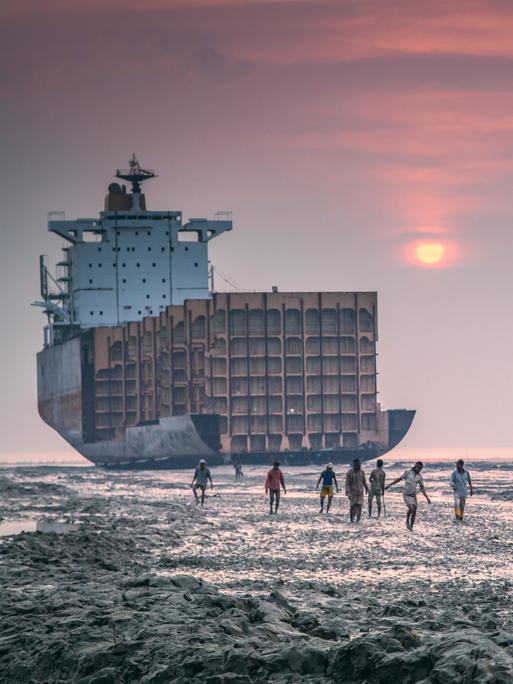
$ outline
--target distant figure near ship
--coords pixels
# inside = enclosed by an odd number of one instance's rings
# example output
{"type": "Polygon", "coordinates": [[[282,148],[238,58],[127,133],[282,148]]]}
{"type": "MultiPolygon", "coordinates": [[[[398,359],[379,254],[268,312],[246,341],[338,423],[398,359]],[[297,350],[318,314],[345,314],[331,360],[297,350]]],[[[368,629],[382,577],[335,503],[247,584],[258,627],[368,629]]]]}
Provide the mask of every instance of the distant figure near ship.
{"type": "Polygon", "coordinates": [[[456,468],[453,472],[450,479],[450,484],[454,493],[454,510],[456,521],[463,521],[463,517],[466,503],[466,499],[469,492],[472,497],[473,493],[473,487],[469,471],[464,468],[464,461],[460,458],[456,464],[456,468]]]}
{"type": "Polygon", "coordinates": [[[373,499],[376,498],[377,510],[378,518],[381,514],[382,502],[382,497],[384,497],[386,475],[383,469],[383,460],[377,459],[376,468],[372,470],[369,479],[370,487],[368,497],[368,513],[370,518],[372,515],[372,509],[373,499]]]}
{"type": "Polygon", "coordinates": [[[317,491],[322,480],[322,488],[320,494],[320,513],[323,513],[325,500],[327,496],[328,498],[326,513],[329,513],[333,498],[333,485],[335,485],[337,493],[339,492],[338,481],[337,483],[336,475],[333,469],[334,467],[333,463],[328,463],[325,470],[320,475],[316,487],[317,491]]]}
{"type": "Polygon", "coordinates": [[[270,514],[273,514],[273,502],[275,506],[274,514],[278,512],[280,497],[280,487],[282,487],[285,495],[286,493],[286,488],[283,474],[280,468],[280,461],[275,461],[272,468],[268,471],[265,484],[265,491],[266,495],[269,494],[270,514]]]}
{"type": "Polygon", "coordinates": [[[191,486],[197,503],[199,503],[199,498],[197,492],[198,487],[201,491],[201,505],[204,506],[205,492],[209,480],[210,482],[211,489],[213,489],[213,484],[210,471],[204,459],[201,459],[195,471],[191,486]]]}
{"type": "Polygon", "coordinates": [[[233,464],[233,465],[235,473],[235,481],[239,481],[244,474],[242,470],[242,465],[239,461],[233,464]]]}
{"type": "Polygon", "coordinates": [[[367,495],[369,491],[364,471],[361,469],[361,463],[359,459],[354,459],[352,467],[348,472],[346,476],[346,495],[348,496],[350,504],[350,518],[351,522],[359,523],[361,518],[362,509],[364,501],[364,489],[367,495]]]}
{"type": "Polygon", "coordinates": [[[403,493],[403,498],[407,508],[406,525],[407,529],[412,530],[415,522],[418,505],[417,496],[417,485],[430,505],[431,501],[425,490],[424,483],[421,473],[423,467],[423,463],[418,461],[411,469],[407,470],[398,478],[393,481],[385,488],[386,490],[395,484],[404,480],[403,493]]]}

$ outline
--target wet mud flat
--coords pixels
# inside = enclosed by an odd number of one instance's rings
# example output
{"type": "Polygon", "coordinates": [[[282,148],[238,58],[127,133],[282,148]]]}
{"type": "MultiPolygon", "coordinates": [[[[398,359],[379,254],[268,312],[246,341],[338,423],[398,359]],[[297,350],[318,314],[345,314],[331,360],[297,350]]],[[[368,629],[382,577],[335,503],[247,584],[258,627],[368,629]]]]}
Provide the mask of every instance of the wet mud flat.
{"type": "MultiPolygon", "coordinates": [[[[513,501],[513,471],[473,470],[477,494],[469,503],[467,520],[461,526],[452,521],[446,466],[426,468],[426,483],[434,504],[421,506],[417,530],[412,534],[405,529],[400,494],[387,496],[387,519],[364,519],[358,528],[347,521],[347,503],[339,495],[329,516],[318,515],[314,469],[286,469],[289,490],[278,516],[269,517],[262,491],[263,469],[253,468],[237,485],[229,468],[213,469],[215,488],[203,510],[192,503],[188,473],[106,473],[93,469],[21,469],[0,471],[0,515],[11,524],[37,519],[73,521],[79,528],[66,534],[30,532],[0,537],[0,682],[208,682],[273,682],[422,683],[513,682],[513,501]]],[[[399,463],[388,471],[391,478],[402,470],[399,463]]]]}

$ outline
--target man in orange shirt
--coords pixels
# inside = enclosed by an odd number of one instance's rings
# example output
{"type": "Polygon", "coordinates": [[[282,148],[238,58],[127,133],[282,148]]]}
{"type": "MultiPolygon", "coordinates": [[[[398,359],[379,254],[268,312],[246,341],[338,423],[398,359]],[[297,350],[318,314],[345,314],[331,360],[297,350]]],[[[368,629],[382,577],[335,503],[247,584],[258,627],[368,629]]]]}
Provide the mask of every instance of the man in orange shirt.
{"type": "Polygon", "coordinates": [[[268,471],[265,483],[265,491],[270,497],[270,514],[273,514],[273,503],[275,503],[275,509],[274,513],[277,513],[280,500],[280,485],[283,489],[285,495],[286,494],[286,490],[283,473],[280,468],[280,461],[274,461],[273,468],[268,471]]]}

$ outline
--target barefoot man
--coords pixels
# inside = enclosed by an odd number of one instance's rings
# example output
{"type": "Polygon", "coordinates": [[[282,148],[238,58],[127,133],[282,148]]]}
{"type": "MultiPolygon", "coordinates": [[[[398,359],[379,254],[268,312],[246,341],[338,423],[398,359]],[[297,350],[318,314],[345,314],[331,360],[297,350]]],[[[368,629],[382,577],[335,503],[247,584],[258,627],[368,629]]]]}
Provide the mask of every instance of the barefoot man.
{"type": "Polygon", "coordinates": [[[372,514],[372,507],[373,499],[376,498],[378,518],[380,517],[381,513],[382,496],[384,496],[386,474],[383,468],[383,460],[379,459],[376,464],[376,468],[372,470],[369,478],[370,488],[368,498],[368,513],[370,518],[372,514]]]}
{"type": "Polygon", "coordinates": [[[210,481],[211,490],[213,486],[211,475],[205,460],[201,459],[195,471],[191,486],[197,503],[199,503],[199,499],[197,491],[198,487],[201,491],[201,505],[204,506],[205,495],[205,491],[207,487],[208,481],[210,481]]]}
{"type": "Polygon", "coordinates": [[[269,492],[270,502],[270,514],[273,514],[273,502],[275,505],[275,509],[274,513],[277,513],[280,500],[280,485],[283,489],[285,495],[286,494],[286,490],[283,473],[280,468],[280,461],[274,461],[273,466],[268,472],[265,484],[265,491],[267,495],[269,492]]]}
{"type": "Polygon", "coordinates": [[[322,479],[322,487],[320,495],[320,513],[323,513],[326,495],[328,497],[328,501],[326,511],[328,513],[332,504],[333,496],[333,485],[335,485],[337,493],[339,492],[338,484],[335,473],[333,469],[333,463],[328,463],[325,470],[321,473],[317,482],[316,489],[317,491],[322,479]]]}
{"type": "Polygon", "coordinates": [[[456,462],[456,468],[453,472],[450,479],[450,484],[454,493],[454,512],[457,521],[463,521],[463,517],[468,491],[468,487],[471,497],[473,494],[473,488],[470,473],[464,467],[464,461],[461,459],[456,462]]]}
{"type": "Polygon", "coordinates": [[[352,467],[348,472],[346,476],[346,495],[348,496],[350,504],[350,518],[351,522],[359,523],[361,518],[362,509],[364,501],[364,490],[368,493],[368,486],[366,480],[365,474],[361,467],[361,463],[359,459],[354,459],[352,467]]]}
{"type": "Polygon", "coordinates": [[[418,461],[411,469],[407,470],[398,478],[393,481],[385,488],[386,490],[400,481],[404,480],[403,494],[403,498],[407,508],[406,525],[407,529],[412,530],[414,526],[418,504],[417,499],[417,485],[429,504],[431,503],[430,499],[425,491],[423,478],[420,474],[423,468],[423,463],[418,461]]]}

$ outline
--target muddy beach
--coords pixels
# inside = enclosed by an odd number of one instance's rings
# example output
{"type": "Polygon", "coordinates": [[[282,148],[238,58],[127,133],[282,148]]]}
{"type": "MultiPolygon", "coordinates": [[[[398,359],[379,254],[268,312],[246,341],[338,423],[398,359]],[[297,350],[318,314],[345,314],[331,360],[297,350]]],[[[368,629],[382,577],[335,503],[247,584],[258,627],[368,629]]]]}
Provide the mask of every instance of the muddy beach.
{"type": "MultiPolygon", "coordinates": [[[[387,517],[350,525],[346,497],[338,495],[329,516],[320,516],[314,487],[318,472],[310,468],[285,469],[288,489],[278,516],[269,517],[263,490],[264,468],[247,468],[242,483],[235,483],[232,468],[212,468],[215,487],[203,509],[195,505],[189,486],[190,472],[110,473],[90,468],[16,468],[0,470],[0,587],[0,682],[205,682],[212,684],[227,682],[415,682],[419,683],[513,682],[513,469],[478,463],[471,468],[476,490],[463,525],[453,522],[451,493],[447,483],[451,464],[430,464],[424,474],[432,505],[421,503],[415,532],[405,530],[402,499],[398,489],[387,494],[387,517]],[[79,528],[64,534],[34,532],[36,520],[72,522],[79,528]]],[[[386,470],[389,479],[399,474],[405,465],[396,463],[386,470]]]]}

